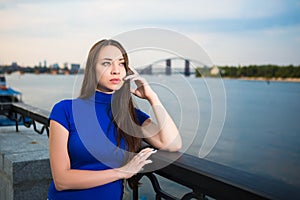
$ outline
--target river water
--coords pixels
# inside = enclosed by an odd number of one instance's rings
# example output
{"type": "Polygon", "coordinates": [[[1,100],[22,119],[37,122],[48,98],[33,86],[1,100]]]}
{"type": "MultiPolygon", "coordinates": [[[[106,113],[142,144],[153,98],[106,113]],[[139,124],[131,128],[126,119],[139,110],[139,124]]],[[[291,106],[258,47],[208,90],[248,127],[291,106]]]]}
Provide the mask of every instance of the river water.
{"type": "MultiPolygon", "coordinates": [[[[270,82],[258,81],[202,79],[191,76],[187,78],[178,74],[169,76],[145,76],[152,87],[158,94],[161,100],[179,128],[184,142],[183,151],[193,155],[198,156],[205,137],[212,140],[205,140],[211,143],[211,150],[205,152],[206,159],[252,173],[273,178],[293,186],[300,188],[300,83],[270,82]],[[216,134],[219,130],[220,134],[212,135],[208,130],[215,130],[216,134]],[[213,95],[214,92],[222,95],[213,95]],[[213,88],[214,83],[218,86],[213,88]]],[[[15,74],[6,76],[8,85],[22,92],[24,102],[50,111],[54,103],[62,99],[76,97],[79,91],[82,75],[71,75],[67,76],[61,75],[38,75],[28,74],[22,75],[15,74]]],[[[153,116],[147,102],[135,99],[141,109],[153,116]]]]}

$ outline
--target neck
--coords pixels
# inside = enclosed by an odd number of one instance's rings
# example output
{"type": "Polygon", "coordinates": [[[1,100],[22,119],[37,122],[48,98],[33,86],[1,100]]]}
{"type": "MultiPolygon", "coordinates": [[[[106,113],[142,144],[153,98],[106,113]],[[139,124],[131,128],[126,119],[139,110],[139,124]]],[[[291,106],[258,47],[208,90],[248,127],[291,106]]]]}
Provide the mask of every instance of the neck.
{"type": "Polygon", "coordinates": [[[114,90],[110,91],[104,91],[98,88],[96,88],[96,91],[107,94],[113,94],[115,91],[114,90]]]}

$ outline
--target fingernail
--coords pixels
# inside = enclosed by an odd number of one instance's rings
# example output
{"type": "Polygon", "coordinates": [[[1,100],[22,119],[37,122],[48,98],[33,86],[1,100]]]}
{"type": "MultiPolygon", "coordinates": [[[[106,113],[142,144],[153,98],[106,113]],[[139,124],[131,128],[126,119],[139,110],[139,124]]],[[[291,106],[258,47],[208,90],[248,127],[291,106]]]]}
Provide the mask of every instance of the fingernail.
{"type": "Polygon", "coordinates": [[[158,150],[154,149],[153,148],[152,153],[156,153],[157,151],[158,150]]]}

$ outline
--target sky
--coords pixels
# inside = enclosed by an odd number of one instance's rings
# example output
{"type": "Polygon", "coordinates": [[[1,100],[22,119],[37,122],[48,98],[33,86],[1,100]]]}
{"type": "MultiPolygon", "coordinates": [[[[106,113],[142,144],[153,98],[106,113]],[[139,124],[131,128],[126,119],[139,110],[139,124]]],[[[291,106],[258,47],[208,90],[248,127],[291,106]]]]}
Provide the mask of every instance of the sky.
{"type": "Polygon", "coordinates": [[[137,29],[148,28],[157,28],[175,31],[186,36],[201,46],[215,65],[242,65],[257,64],[300,65],[300,0],[216,0],[212,1],[204,0],[109,0],[94,0],[0,0],[0,65],[9,64],[16,62],[22,66],[34,66],[46,60],[49,65],[55,63],[82,63],[86,58],[89,49],[97,41],[104,38],[111,38],[119,34],[137,29]]]}

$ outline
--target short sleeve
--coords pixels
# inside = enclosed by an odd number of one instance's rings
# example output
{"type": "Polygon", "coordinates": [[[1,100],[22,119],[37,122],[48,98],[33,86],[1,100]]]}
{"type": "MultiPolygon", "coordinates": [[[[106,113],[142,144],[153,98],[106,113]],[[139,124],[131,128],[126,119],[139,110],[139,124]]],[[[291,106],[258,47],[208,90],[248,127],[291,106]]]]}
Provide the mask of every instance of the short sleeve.
{"type": "Polygon", "coordinates": [[[57,122],[63,126],[68,130],[70,130],[70,113],[68,108],[69,106],[67,105],[71,103],[70,100],[64,100],[55,104],[53,107],[49,117],[49,120],[53,120],[57,122]]]}
{"type": "Polygon", "coordinates": [[[150,118],[150,116],[142,111],[136,108],[135,109],[136,115],[138,120],[141,126],[143,124],[146,119],[150,118]]]}

